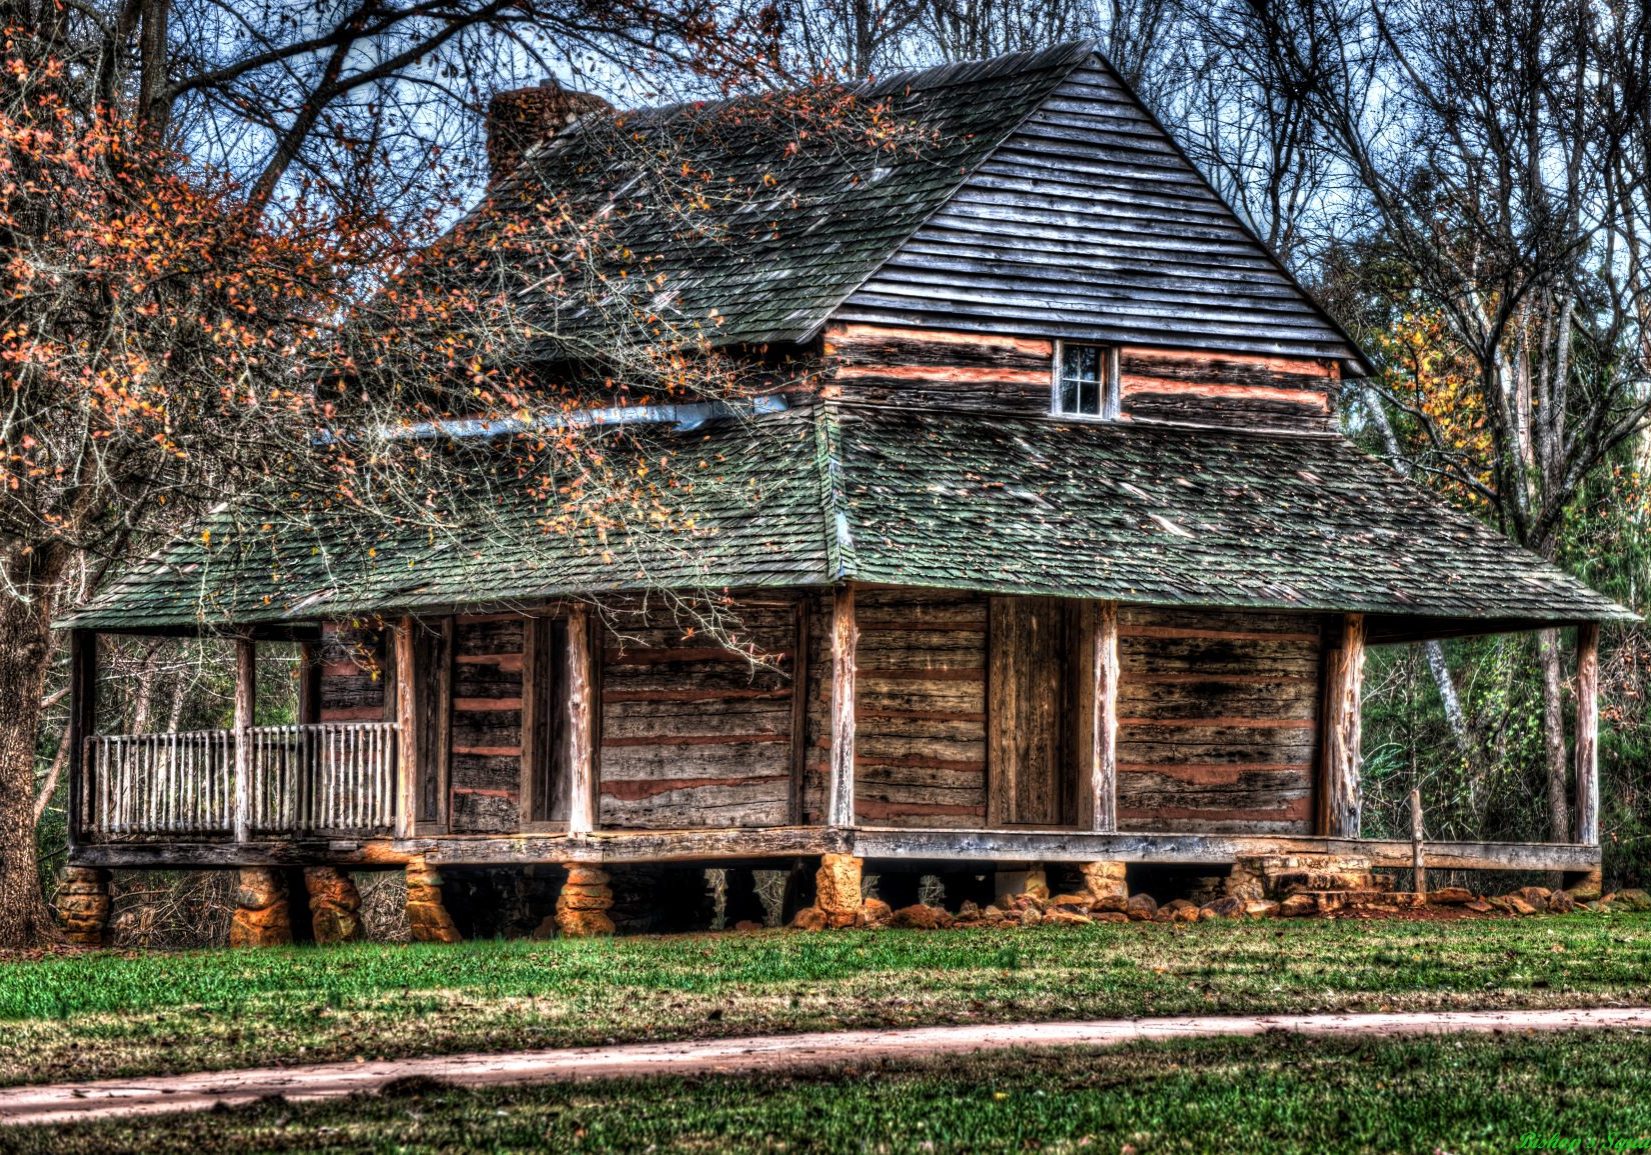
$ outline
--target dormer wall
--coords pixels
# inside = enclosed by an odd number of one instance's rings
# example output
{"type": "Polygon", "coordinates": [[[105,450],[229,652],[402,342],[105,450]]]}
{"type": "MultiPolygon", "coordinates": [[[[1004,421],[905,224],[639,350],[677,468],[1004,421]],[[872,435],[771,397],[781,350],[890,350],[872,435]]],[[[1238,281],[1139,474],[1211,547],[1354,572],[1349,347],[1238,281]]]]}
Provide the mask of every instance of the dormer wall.
{"type": "MultiPolygon", "coordinates": [[[[825,387],[828,395],[881,403],[1032,415],[1055,412],[1056,354],[1061,344],[1056,338],[834,322],[826,328],[822,348],[829,367],[825,387]]],[[[1339,362],[1333,359],[1167,349],[1130,345],[1103,345],[1107,358],[1115,358],[1119,421],[1160,421],[1295,433],[1322,433],[1332,430],[1341,375],[1339,362]]]]}

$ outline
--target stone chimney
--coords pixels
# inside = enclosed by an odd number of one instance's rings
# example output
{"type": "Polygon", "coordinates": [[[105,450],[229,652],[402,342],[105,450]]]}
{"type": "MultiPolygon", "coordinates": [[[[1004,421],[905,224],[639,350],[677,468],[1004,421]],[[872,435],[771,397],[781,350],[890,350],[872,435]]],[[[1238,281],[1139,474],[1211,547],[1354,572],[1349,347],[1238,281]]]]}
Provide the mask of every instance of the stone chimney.
{"type": "Polygon", "coordinates": [[[489,164],[489,185],[495,185],[518,166],[524,153],[534,145],[549,139],[586,113],[611,111],[612,106],[600,97],[564,89],[553,79],[546,79],[539,86],[498,92],[490,101],[486,117],[486,146],[489,164]]]}

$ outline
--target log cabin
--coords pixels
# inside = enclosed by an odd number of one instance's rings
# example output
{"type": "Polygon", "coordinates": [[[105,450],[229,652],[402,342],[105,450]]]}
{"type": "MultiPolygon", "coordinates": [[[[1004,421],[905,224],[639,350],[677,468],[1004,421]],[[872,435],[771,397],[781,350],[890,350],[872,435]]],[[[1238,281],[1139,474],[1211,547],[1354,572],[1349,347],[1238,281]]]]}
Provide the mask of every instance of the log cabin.
{"type": "MultiPolygon", "coordinates": [[[[1596,646],[1600,626],[1629,612],[1353,446],[1338,430],[1338,411],[1370,361],[1234,213],[1100,54],[1084,43],[889,77],[856,90],[934,142],[924,151],[836,146],[825,163],[751,153],[703,125],[738,122],[742,101],[649,113],[643,123],[714,171],[776,172],[792,186],[771,227],[690,244],[645,206],[615,215],[616,243],[652,255],[678,316],[713,320],[717,343],[752,355],[816,357],[823,372],[748,405],[686,404],[630,409],[628,454],[695,463],[695,484],[678,487],[675,536],[617,526],[602,544],[528,530],[528,499],[450,538],[320,517],[213,515],[66,616],[74,658],[70,863],[94,894],[113,868],[237,867],[269,884],[242,886],[247,927],[286,871],[407,870],[415,935],[452,938],[453,874],[471,868],[566,871],[557,921],[567,932],[606,928],[610,876],[627,870],[772,867],[806,873],[818,862],[974,877],[1067,864],[1212,866],[1272,855],[1393,866],[1598,872],[1596,646]],[[1545,628],[1570,629],[1577,645],[1574,835],[1551,843],[1399,842],[1362,837],[1360,678],[1367,646],[1545,628]],[[219,731],[124,735],[97,728],[99,634],[211,635],[233,638],[239,661],[234,724],[219,731]],[[301,692],[293,725],[255,725],[255,647],[276,642],[302,647],[301,692]],[[711,594],[746,645],[684,628],[668,595],[711,594]]],[[[546,194],[612,200],[614,172],[579,162],[579,140],[600,111],[549,88],[502,94],[493,107],[517,138],[490,141],[496,171],[486,207],[466,227],[500,227],[546,194]]]]}

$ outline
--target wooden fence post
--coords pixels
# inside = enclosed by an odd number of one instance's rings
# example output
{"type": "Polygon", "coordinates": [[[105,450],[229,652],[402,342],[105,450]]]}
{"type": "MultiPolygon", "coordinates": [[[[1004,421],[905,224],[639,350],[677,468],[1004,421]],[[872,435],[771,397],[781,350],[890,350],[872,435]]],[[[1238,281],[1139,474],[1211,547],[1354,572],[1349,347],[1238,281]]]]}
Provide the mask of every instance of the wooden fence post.
{"type": "Polygon", "coordinates": [[[854,781],[857,624],[856,620],[854,587],[844,584],[834,590],[832,624],[832,714],[830,774],[826,825],[845,827],[855,825],[854,781]]]}
{"type": "Polygon", "coordinates": [[[1418,901],[1424,901],[1427,891],[1425,861],[1423,845],[1424,827],[1419,787],[1413,787],[1410,793],[1411,826],[1413,873],[1413,891],[1418,897],[1418,901]]]}
{"type": "Polygon", "coordinates": [[[566,638],[569,769],[568,796],[568,831],[575,834],[592,832],[596,827],[595,702],[595,677],[589,607],[576,605],[568,613],[566,638]]]}
{"type": "Polygon", "coordinates": [[[1598,660],[1599,624],[1591,622],[1578,626],[1578,666],[1576,700],[1576,743],[1575,748],[1576,808],[1574,841],[1579,844],[1593,846],[1599,845],[1598,752],[1598,660]]]}
{"type": "Polygon", "coordinates": [[[255,724],[256,692],[256,644],[249,635],[236,638],[236,677],[234,707],[235,747],[235,773],[234,838],[237,843],[244,843],[249,839],[251,820],[251,791],[254,768],[252,728],[255,724]]]}
{"type": "Polygon", "coordinates": [[[1361,739],[1362,676],[1365,658],[1365,623],[1363,614],[1351,613],[1342,616],[1339,630],[1326,647],[1323,713],[1323,747],[1319,815],[1320,834],[1333,838],[1355,838],[1359,837],[1362,804],[1361,769],[1361,739]]]}

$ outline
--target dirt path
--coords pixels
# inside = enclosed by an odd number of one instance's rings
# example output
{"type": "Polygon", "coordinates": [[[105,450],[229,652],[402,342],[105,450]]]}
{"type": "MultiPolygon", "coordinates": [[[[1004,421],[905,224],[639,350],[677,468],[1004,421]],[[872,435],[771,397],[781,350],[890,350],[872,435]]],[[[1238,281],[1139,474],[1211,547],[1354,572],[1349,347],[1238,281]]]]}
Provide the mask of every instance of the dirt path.
{"type": "Polygon", "coordinates": [[[1392,1035],[1461,1032],[1522,1032],[1617,1028],[1651,1029],[1651,1007],[1433,1013],[1219,1016],[867,1030],[490,1054],[467,1054],[414,1059],[238,1070],[141,1079],[0,1088],[0,1124],[46,1124],[209,1109],[218,1103],[237,1104],[276,1094],[296,1102],[373,1091],[393,1080],[419,1076],[465,1087],[579,1079],[807,1069],[874,1060],[910,1059],[1005,1048],[1114,1045],[1139,1040],[1202,1036],[1254,1035],[1276,1030],[1313,1035],[1392,1035]]]}

